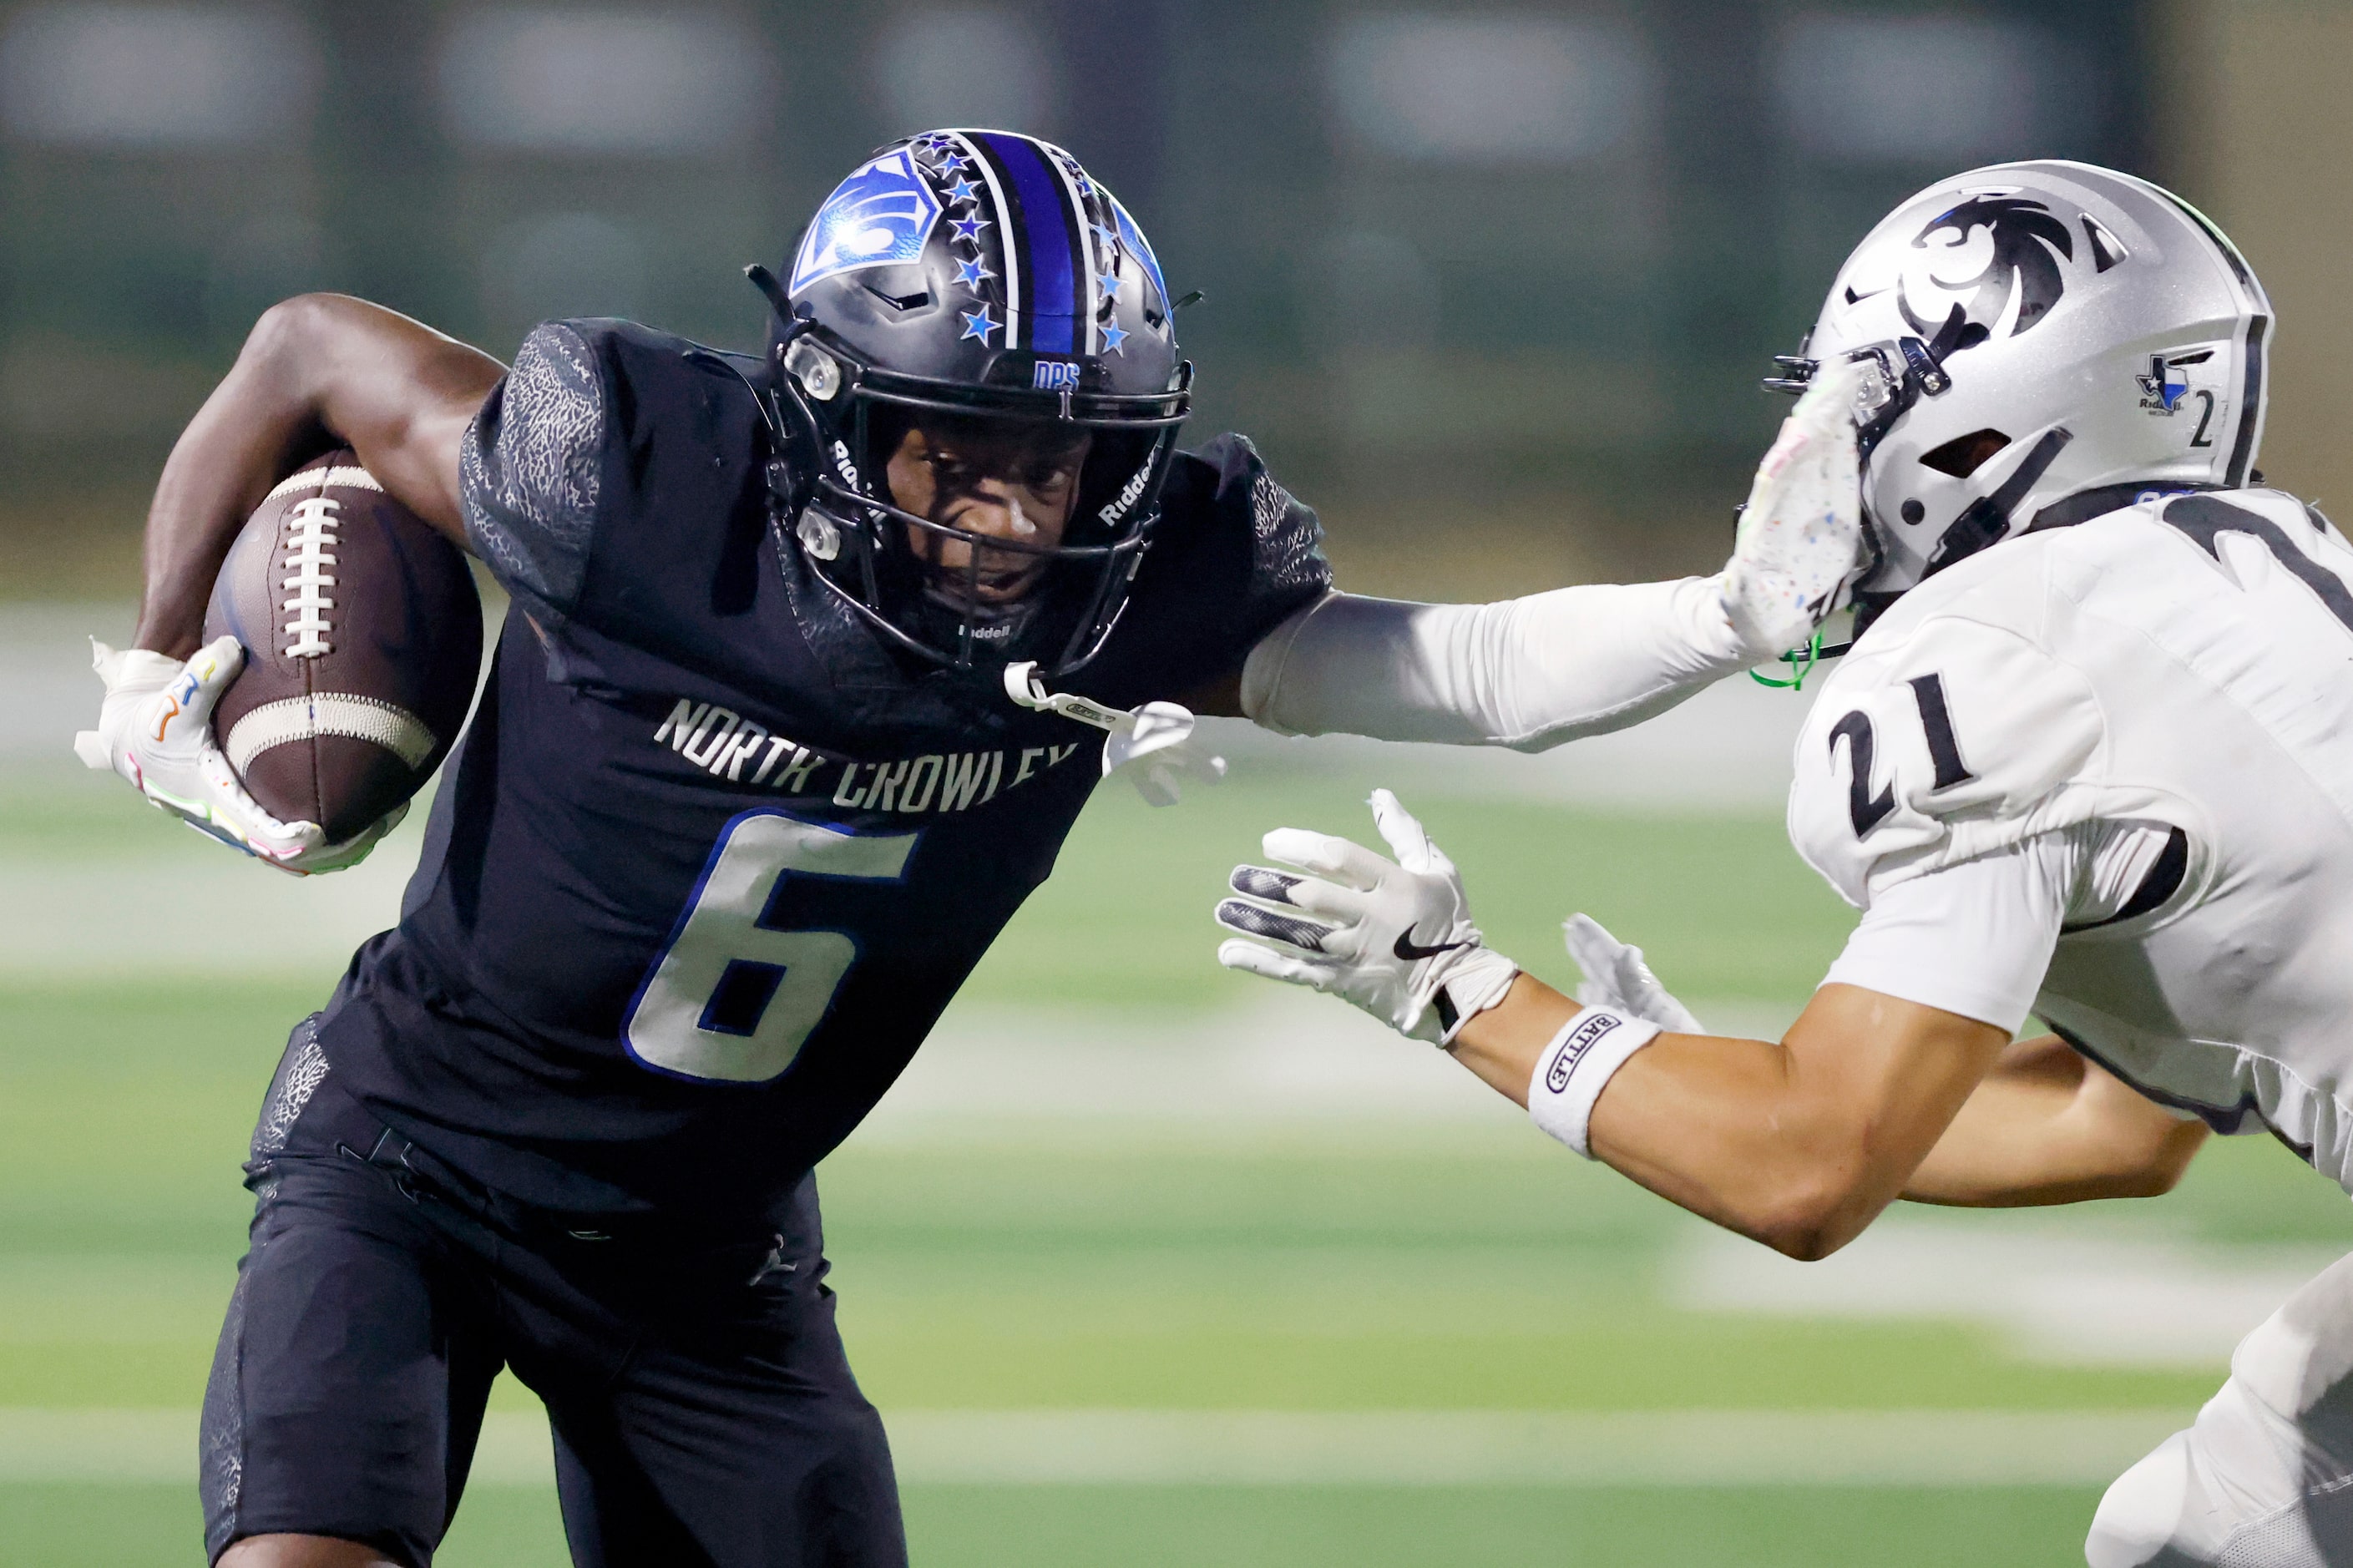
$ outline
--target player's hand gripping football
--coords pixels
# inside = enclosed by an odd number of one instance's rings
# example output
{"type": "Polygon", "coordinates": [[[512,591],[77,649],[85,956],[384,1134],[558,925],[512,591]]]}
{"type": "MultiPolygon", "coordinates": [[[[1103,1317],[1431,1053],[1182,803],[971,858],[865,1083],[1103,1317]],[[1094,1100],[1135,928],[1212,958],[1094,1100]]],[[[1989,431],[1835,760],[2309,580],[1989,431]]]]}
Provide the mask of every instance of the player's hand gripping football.
{"type": "Polygon", "coordinates": [[[1806,644],[1865,565],[1858,450],[1852,407],[1862,372],[1845,360],[1821,365],[1759,466],[1737,529],[1735,551],[1722,576],[1725,612],[1753,657],[1762,661],[1806,644]]]}
{"type": "Polygon", "coordinates": [[[1565,946],[1586,977],[1575,994],[1579,1005],[1609,1008],[1661,1026],[1666,1033],[1705,1034],[1707,1030],[1685,1006],[1663,987],[1650,969],[1640,948],[1619,941],[1590,917],[1578,912],[1564,923],[1565,946]]]}
{"type": "Polygon", "coordinates": [[[91,769],[114,771],[152,802],[197,829],[284,871],[304,875],[340,869],[359,862],[400,819],[399,811],[341,845],[327,845],[319,824],[280,822],[263,809],[241,785],[212,734],[210,721],[214,704],[242,668],[243,651],[234,637],[222,637],[202,647],[186,662],[138,647],[118,651],[93,640],[93,666],[106,687],[98,729],[77,733],[76,752],[91,769]]]}
{"type": "Polygon", "coordinates": [[[1267,857],[1307,874],[1245,864],[1231,873],[1232,896],[1216,906],[1217,922],[1238,935],[1222,942],[1217,955],[1224,966],[1335,994],[1411,1037],[1445,1046],[1466,1020],[1501,1000],[1518,971],[1516,963],[1483,947],[1455,867],[1388,790],[1374,790],[1369,802],[1377,826],[1397,858],[1394,862],[1342,837],[1283,827],[1264,836],[1267,857]]]}

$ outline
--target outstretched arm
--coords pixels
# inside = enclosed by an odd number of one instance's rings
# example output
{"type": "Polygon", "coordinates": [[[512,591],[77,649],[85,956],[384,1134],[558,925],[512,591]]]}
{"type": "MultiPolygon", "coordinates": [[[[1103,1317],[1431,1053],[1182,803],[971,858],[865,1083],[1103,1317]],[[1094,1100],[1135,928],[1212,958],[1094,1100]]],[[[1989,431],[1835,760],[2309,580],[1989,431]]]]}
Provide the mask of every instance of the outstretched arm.
{"type": "Polygon", "coordinates": [[[1333,836],[1285,828],[1266,835],[1267,854],[1291,867],[1237,867],[1215,917],[1232,935],[1218,951],[1223,964],[1340,995],[1409,1035],[1440,1044],[1497,1091],[1528,1109],[1543,1130],[1684,1207],[1796,1258],[1820,1258],[1846,1244],[1898,1195],[2006,1046],[2010,1028],[1832,978],[1779,1043],[1678,1032],[1696,1023],[1658,988],[1640,957],[1587,922],[1570,937],[1589,980],[1583,1006],[1485,948],[1454,866],[1390,793],[1375,791],[1372,813],[1394,860],[1333,836]],[[1624,1005],[1642,990],[1651,1018],[1624,1005]]]}
{"type": "MultiPolygon", "coordinates": [[[[1589,1112],[1590,1154],[1683,1207],[1797,1257],[1817,1258],[1845,1245],[1894,1198],[1956,1206],[2012,1207],[2162,1194],[2171,1189],[2210,1133],[2204,1122],[2168,1112],[2049,1035],[2010,1045],[1995,1026],[1856,986],[1826,984],[1780,1044],[1662,1033],[1609,1078],[1589,1112]]],[[[1525,1106],[1537,1066],[1579,1005],[1523,973],[1501,1005],[1466,1023],[1454,1045],[1455,1057],[1499,1091],[1525,1106]]]]}
{"type": "Polygon", "coordinates": [[[1846,1244],[1898,1196],[1976,1205],[2050,1203],[2164,1190],[2203,1137],[2102,1072],[2066,1065],[2048,1040],[2012,1049],[2008,1042],[2033,1002],[2067,912],[2088,877],[2102,916],[2137,891],[2142,848],[2166,837],[2140,824],[2084,824],[1876,889],[1863,921],[1799,1019],[1778,1042],[1708,1036],[1658,984],[1639,954],[1581,918],[1568,926],[1569,947],[1588,976],[1579,1005],[1485,950],[1454,868],[1393,797],[1376,791],[1374,813],[1395,862],[1333,837],[1281,828],[1265,838],[1268,855],[1296,868],[1238,867],[1216,918],[1232,933],[1218,954],[1227,965],[1339,994],[1405,1032],[1436,1041],[1558,1139],[1690,1210],[1800,1259],[1822,1257],[1846,1244]]]}
{"type": "MultiPolygon", "coordinates": [[[[1835,984],[1823,986],[1781,1042],[1660,1033],[1608,1077],[1590,1109],[1587,1136],[1591,1155],[1679,1205],[1798,1258],[1819,1258],[1846,1245],[1900,1194],[2002,1051],[2008,1032],[1979,1021],[1863,989],[1835,984]]],[[[1564,1029],[1583,1009],[1525,973],[1503,1003],[1465,1024],[1453,1053],[1484,1080],[1525,1106],[1540,1064],[1554,1055],[1564,1029]]]]}
{"type": "Polygon", "coordinates": [[[390,310],[344,295],[307,295],[275,305],[258,322],[233,367],[186,427],[167,460],[152,506],[145,542],[146,587],[134,646],[181,660],[195,651],[213,581],[240,526],[276,482],[314,453],[347,444],[392,496],[462,545],[467,542],[459,502],[458,453],[463,432],[504,369],[496,359],[390,310]]]}
{"type": "Polygon", "coordinates": [[[1575,586],[1495,605],[1427,605],[1334,595],[1293,616],[1251,651],[1238,695],[1241,711],[1263,726],[1288,733],[1351,732],[1391,740],[1500,745],[1537,752],[1573,739],[1630,726],[1663,711],[1716,680],[1804,643],[1838,600],[1861,561],[1861,521],[1851,376],[1831,374],[1807,392],[1759,468],[1730,563],[1715,576],[1644,584],[1575,586]]]}
{"type": "Polygon", "coordinates": [[[1419,604],[1334,594],[1280,627],[1250,654],[1239,693],[1240,711],[1267,728],[1293,734],[1357,733],[1394,741],[1504,746],[1532,752],[1638,723],[1779,650],[1754,651],[1736,634],[1723,607],[1720,578],[1693,578],[1655,584],[1584,585],[1487,605],[1419,604]]]}

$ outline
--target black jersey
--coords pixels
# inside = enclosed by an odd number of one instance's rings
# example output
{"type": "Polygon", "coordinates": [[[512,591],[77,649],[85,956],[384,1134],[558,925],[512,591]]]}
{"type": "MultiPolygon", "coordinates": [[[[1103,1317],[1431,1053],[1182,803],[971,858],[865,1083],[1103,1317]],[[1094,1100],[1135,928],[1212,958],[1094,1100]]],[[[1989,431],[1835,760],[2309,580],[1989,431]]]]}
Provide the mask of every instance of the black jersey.
{"type": "MultiPolygon", "coordinates": [[[[734,372],[678,339],[619,321],[542,326],[470,430],[460,460],[465,516],[478,552],[514,597],[479,709],[442,784],[399,926],[363,946],[322,1020],[318,1037],[335,1084],[471,1177],[534,1205],[582,1212],[670,1207],[714,1220],[765,1213],[855,1126],[892,1082],[999,930],[1043,878],[1100,773],[1101,732],[1018,706],[969,674],[911,669],[811,575],[768,514],[758,405],[734,372]]],[[[1102,655],[1067,687],[1123,708],[1185,694],[1235,670],[1257,639],[1329,587],[1315,519],[1273,483],[1247,441],[1227,436],[1176,461],[1128,608],[1102,655]]]]}

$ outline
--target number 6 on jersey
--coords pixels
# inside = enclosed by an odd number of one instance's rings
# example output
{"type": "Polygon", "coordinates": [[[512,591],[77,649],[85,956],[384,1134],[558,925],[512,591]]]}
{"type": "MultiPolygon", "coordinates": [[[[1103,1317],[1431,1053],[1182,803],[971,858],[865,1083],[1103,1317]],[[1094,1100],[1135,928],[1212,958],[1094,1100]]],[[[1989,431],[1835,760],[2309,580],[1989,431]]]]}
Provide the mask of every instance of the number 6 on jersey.
{"type": "Polygon", "coordinates": [[[763,922],[785,877],[795,875],[875,881],[898,881],[920,834],[861,835],[769,811],[740,816],[724,829],[684,918],[631,1006],[623,1032],[629,1053],[649,1068],[705,1081],[763,1082],[784,1073],[824,1016],[859,952],[851,935],[834,930],[776,930],[763,922]]]}

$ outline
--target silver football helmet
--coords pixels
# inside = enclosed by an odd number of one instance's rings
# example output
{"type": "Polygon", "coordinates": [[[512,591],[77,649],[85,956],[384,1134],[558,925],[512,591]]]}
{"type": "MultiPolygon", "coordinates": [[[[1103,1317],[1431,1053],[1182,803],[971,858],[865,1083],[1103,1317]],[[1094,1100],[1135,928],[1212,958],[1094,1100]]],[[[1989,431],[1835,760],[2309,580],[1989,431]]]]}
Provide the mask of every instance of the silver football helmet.
{"type": "Polygon", "coordinates": [[[2080,521],[2130,503],[2138,493],[2244,486],[2258,452],[2266,402],[2269,304],[2262,286],[2229,238],[2187,202],[2135,176],[2073,162],[2033,161],[1981,168],[1937,184],[1905,202],[1874,228],[1843,265],[1807,342],[1767,385],[1796,392],[1820,363],[1843,356],[1865,370],[1858,402],[1865,531],[1875,557],[1853,590],[1859,626],[1923,578],[2010,534],[2080,521]]]}

